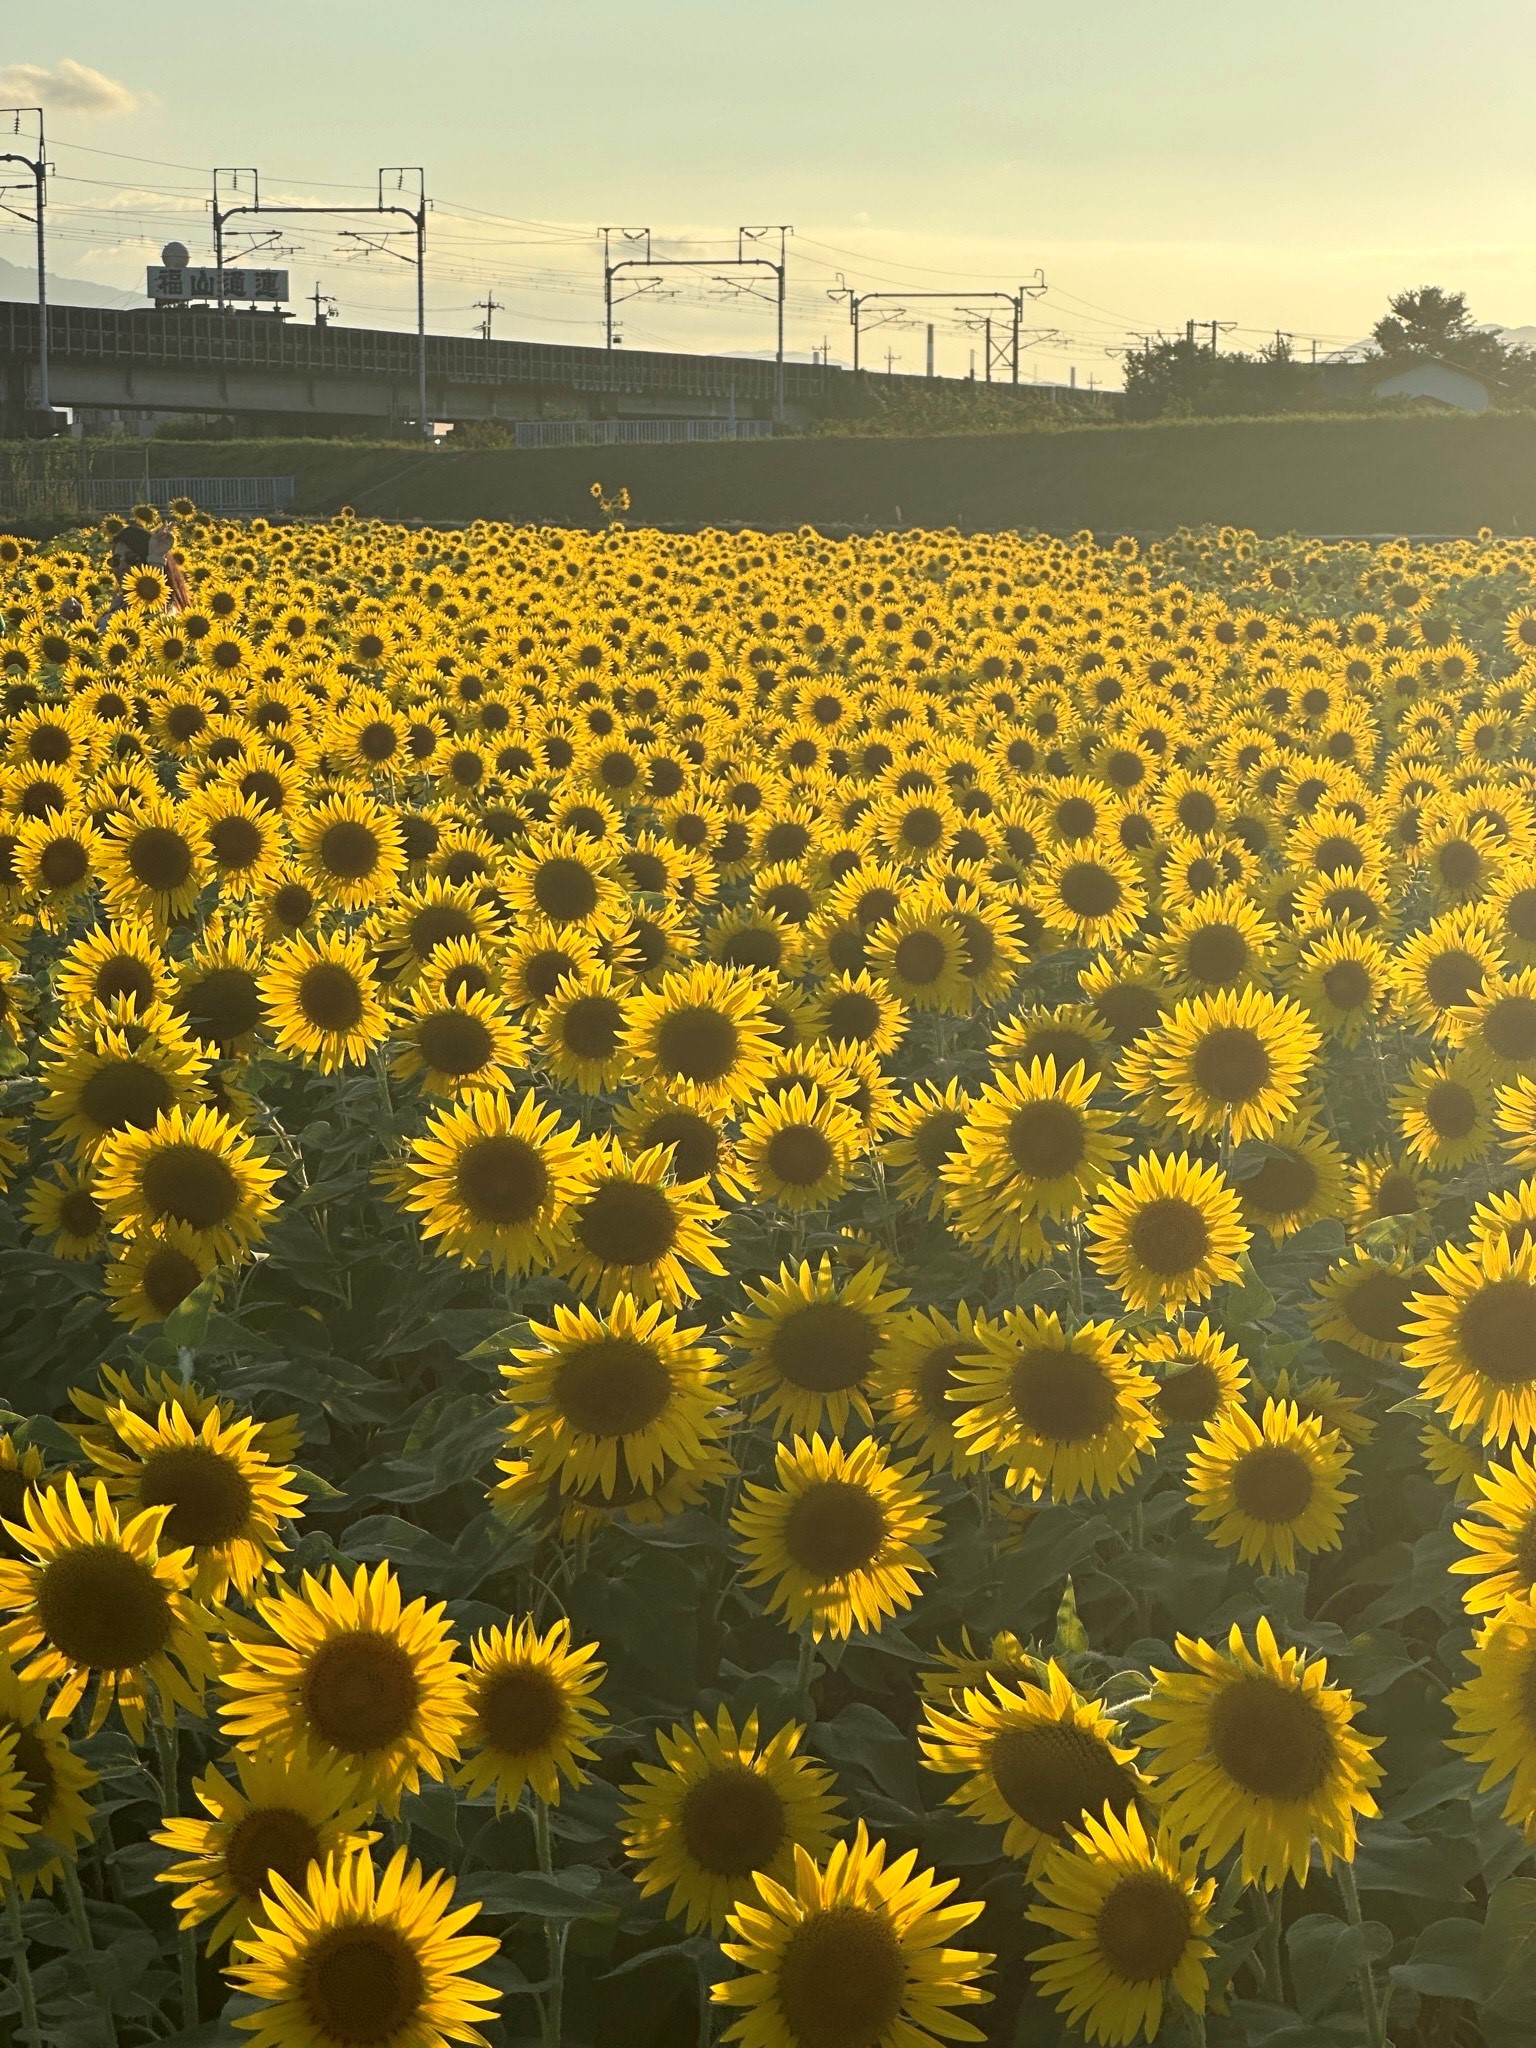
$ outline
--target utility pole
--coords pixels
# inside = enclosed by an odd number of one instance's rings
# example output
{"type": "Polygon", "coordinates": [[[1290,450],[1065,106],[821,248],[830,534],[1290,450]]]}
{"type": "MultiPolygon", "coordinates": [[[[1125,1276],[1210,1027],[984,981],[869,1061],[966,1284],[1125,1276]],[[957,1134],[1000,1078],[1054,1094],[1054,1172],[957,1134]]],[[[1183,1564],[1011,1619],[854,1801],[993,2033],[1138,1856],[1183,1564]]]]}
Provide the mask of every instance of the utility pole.
{"type": "Polygon", "coordinates": [[[476,309],[483,311],[484,317],[479,324],[480,338],[487,343],[492,339],[492,317],[495,310],[506,310],[503,304],[494,300],[490,290],[488,289],[486,300],[475,302],[476,309]]]}
{"type": "Polygon", "coordinates": [[[317,328],[324,328],[330,318],[337,317],[339,309],[335,298],[323,292],[320,282],[317,278],[313,293],[308,296],[314,308],[314,323],[317,328]]]}
{"type": "Polygon", "coordinates": [[[893,347],[888,347],[885,353],[887,372],[888,376],[892,374],[894,365],[895,353],[893,347]]]}
{"type": "MultiPolygon", "coordinates": [[[[0,140],[11,138],[31,145],[30,155],[20,149],[0,151],[0,164],[13,163],[24,167],[31,175],[34,189],[33,218],[36,242],[37,297],[39,329],[38,357],[40,406],[52,426],[49,351],[49,324],[46,273],[46,236],[45,223],[47,167],[43,109],[39,107],[0,109],[0,140]]],[[[1,200],[0,209],[14,212],[1,200]]]]}
{"type": "Polygon", "coordinates": [[[935,330],[934,323],[928,322],[926,328],[926,376],[929,380],[933,379],[935,372],[935,330]]]}
{"type": "MultiPolygon", "coordinates": [[[[651,229],[603,227],[605,345],[610,351],[615,344],[614,305],[653,290],[662,282],[657,276],[620,296],[615,294],[615,280],[623,273],[656,273],[681,269],[712,271],[768,271],[776,281],[772,302],[776,309],[775,387],[775,421],[782,423],[785,416],[785,321],[787,290],[787,237],[794,229],[788,224],[742,226],[738,228],[737,254],[733,257],[653,258],[651,229]],[[748,245],[761,244],[774,233],[779,237],[777,261],[765,254],[747,255],[748,245]],[[612,239],[615,235],[644,253],[613,260],[612,239]]],[[[754,290],[749,282],[717,277],[715,281],[762,300],[768,296],[765,290],[754,290]]]]}

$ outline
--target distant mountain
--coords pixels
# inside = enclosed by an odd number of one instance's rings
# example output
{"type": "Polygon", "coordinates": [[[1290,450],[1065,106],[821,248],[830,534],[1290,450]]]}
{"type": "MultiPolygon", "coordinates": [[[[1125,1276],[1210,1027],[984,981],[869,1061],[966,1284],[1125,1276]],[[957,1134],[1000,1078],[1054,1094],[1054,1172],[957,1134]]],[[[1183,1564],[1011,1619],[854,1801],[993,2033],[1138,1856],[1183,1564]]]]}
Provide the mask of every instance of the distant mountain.
{"type": "MultiPolygon", "coordinates": [[[[82,279],[48,273],[47,286],[50,302],[56,304],[121,309],[145,306],[147,302],[143,293],[118,290],[82,279]]],[[[36,268],[17,264],[0,257],[0,300],[36,302],[36,268]]]]}

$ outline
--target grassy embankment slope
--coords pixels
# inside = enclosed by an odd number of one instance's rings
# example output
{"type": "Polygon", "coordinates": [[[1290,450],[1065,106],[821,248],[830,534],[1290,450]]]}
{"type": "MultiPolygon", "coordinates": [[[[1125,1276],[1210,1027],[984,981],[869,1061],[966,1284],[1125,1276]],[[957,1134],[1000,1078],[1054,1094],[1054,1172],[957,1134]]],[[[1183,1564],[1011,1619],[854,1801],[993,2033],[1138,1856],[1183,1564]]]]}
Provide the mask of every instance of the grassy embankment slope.
{"type": "MultiPolygon", "coordinates": [[[[1536,415],[1434,415],[1162,422],[985,435],[912,438],[787,438],[759,443],[544,450],[415,451],[408,445],[294,441],[149,444],[152,472],[159,475],[291,473],[298,481],[298,511],[324,514],[350,503],[361,515],[457,523],[478,518],[594,524],[593,480],[631,492],[631,523],[1022,528],[1156,531],[1203,523],[1242,525],[1266,533],[1471,533],[1485,525],[1503,533],[1536,529],[1536,415]]],[[[125,475],[139,451],[117,457],[125,475]]]]}

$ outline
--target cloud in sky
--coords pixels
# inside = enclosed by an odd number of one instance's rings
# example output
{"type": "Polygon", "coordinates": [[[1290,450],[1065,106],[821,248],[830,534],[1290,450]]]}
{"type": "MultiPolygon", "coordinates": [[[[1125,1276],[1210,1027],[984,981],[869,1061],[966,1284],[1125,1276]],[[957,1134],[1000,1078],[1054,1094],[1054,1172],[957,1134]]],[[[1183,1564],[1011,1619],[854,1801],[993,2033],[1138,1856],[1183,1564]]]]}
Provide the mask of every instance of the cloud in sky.
{"type": "Polygon", "coordinates": [[[140,96],[126,85],[71,58],[65,58],[52,68],[28,64],[0,65],[0,98],[66,112],[121,114],[132,112],[140,102],[140,96]]]}

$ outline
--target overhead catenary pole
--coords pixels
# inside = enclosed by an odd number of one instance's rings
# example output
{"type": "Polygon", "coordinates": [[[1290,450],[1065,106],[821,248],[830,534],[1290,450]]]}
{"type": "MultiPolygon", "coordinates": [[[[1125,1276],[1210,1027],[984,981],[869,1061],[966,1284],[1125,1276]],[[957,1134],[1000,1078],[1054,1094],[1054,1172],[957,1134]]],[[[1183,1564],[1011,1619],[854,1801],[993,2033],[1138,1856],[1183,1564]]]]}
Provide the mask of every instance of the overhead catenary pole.
{"type": "MultiPolygon", "coordinates": [[[[30,156],[19,150],[0,150],[0,162],[22,165],[32,176],[34,191],[33,221],[35,228],[38,318],[39,333],[38,350],[39,404],[43,413],[52,414],[49,348],[49,322],[46,271],[46,178],[47,171],[44,114],[42,107],[22,107],[0,110],[0,124],[9,116],[9,135],[20,140],[24,135],[23,122],[29,131],[35,128],[35,145],[30,156]]],[[[0,128],[0,140],[6,132],[0,128]]]]}

